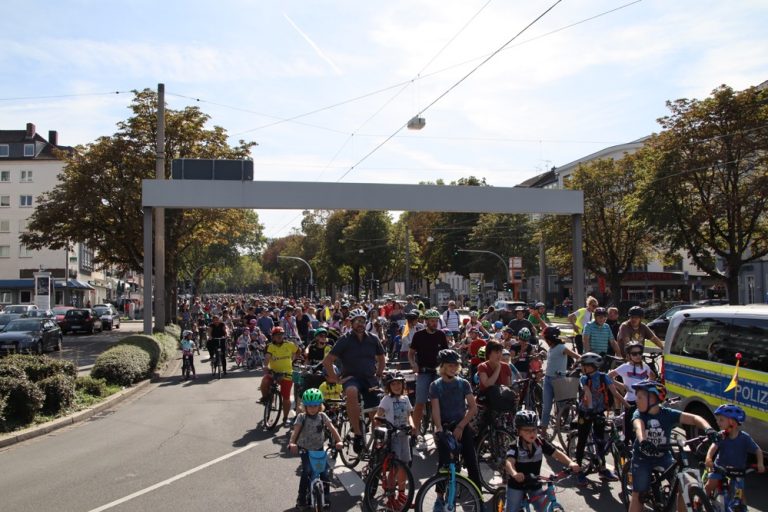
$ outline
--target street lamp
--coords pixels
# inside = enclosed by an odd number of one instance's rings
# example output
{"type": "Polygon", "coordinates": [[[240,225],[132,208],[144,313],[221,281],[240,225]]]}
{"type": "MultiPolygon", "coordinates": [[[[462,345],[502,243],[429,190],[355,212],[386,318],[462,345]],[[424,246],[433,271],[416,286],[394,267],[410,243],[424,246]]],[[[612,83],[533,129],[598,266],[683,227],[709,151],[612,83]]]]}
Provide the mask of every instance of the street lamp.
{"type": "MultiPolygon", "coordinates": [[[[311,267],[307,261],[302,258],[293,256],[286,256],[278,255],[277,258],[280,259],[288,259],[300,261],[306,265],[309,271],[309,278],[310,296],[310,300],[313,300],[313,296],[314,292],[313,287],[313,272],[311,267]]],[[[362,249],[359,251],[362,252],[362,249]]]]}
{"type": "Polygon", "coordinates": [[[508,277],[508,282],[512,282],[512,276],[510,273],[508,265],[506,261],[498,254],[492,251],[484,250],[462,249],[457,249],[457,252],[480,253],[486,254],[490,254],[496,257],[501,262],[504,267],[508,277]]]}

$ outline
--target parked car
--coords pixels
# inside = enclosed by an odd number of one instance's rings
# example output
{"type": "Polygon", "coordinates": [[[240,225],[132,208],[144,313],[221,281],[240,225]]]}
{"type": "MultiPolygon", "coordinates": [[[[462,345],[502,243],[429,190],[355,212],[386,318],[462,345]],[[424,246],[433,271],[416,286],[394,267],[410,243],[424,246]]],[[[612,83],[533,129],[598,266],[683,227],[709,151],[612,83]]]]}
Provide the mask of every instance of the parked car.
{"type": "Polygon", "coordinates": [[[11,321],[17,318],[21,317],[21,314],[10,314],[2,313],[4,314],[0,314],[0,330],[1,330],[11,321]]]}
{"type": "Polygon", "coordinates": [[[729,299],[716,298],[714,299],[706,299],[698,301],[695,304],[699,306],[709,306],[728,305],[730,304],[729,299]]]}
{"type": "Polygon", "coordinates": [[[86,332],[91,334],[103,331],[103,327],[100,318],[96,315],[92,309],[84,308],[73,308],[65,313],[62,329],[63,334],[70,332],[86,332]]]}
{"type": "Polygon", "coordinates": [[[94,312],[101,320],[103,329],[111,330],[120,327],[120,318],[116,309],[110,304],[98,304],[93,307],[94,312]]]}
{"type": "Polygon", "coordinates": [[[35,305],[31,305],[27,304],[28,305],[9,305],[4,307],[2,312],[5,314],[26,314],[33,310],[37,310],[39,308],[35,305]]]}
{"type": "Polygon", "coordinates": [[[647,324],[650,329],[662,340],[665,338],[668,328],[670,320],[676,312],[691,309],[702,307],[694,304],[681,304],[672,307],[665,311],[664,313],[647,324]]]}
{"type": "Polygon", "coordinates": [[[0,334],[0,354],[17,353],[41,354],[50,349],[60,351],[62,347],[62,334],[61,330],[53,319],[41,318],[17,318],[7,324],[0,334]]]}
{"type": "Polygon", "coordinates": [[[22,316],[32,318],[44,318],[55,319],[55,313],[50,309],[34,309],[36,310],[31,310],[22,316]]]}
{"type": "Polygon", "coordinates": [[[63,323],[65,316],[66,312],[76,308],[73,306],[57,306],[52,309],[55,315],[55,320],[63,331],[63,323]]]}

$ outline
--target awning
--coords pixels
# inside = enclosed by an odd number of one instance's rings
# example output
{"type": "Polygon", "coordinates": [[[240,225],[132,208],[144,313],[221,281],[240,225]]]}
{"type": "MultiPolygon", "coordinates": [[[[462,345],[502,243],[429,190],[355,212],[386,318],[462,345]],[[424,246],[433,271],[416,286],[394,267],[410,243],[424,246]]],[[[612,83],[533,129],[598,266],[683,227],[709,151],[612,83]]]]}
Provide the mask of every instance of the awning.
{"type": "Polygon", "coordinates": [[[0,281],[0,289],[34,289],[34,279],[4,279],[0,281]]]}
{"type": "Polygon", "coordinates": [[[89,284],[78,280],[70,279],[65,283],[61,280],[56,280],[54,284],[55,288],[80,289],[84,289],[93,290],[94,288],[89,284]]]}

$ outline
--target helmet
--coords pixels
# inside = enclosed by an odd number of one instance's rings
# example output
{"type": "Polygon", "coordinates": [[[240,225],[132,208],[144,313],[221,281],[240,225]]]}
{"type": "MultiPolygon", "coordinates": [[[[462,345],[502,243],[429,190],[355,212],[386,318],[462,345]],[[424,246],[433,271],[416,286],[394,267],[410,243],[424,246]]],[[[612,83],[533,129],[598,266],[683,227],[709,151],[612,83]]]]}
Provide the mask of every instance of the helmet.
{"type": "Polygon", "coordinates": [[[630,317],[644,317],[644,309],[638,306],[634,306],[630,308],[628,313],[630,317]]]}
{"type": "Polygon", "coordinates": [[[391,371],[384,374],[382,381],[382,383],[385,389],[393,382],[398,381],[405,383],[405,378],[400,371],[391,371]]]}
{"type": "Polygon", "coordinates": [[[498,320],[494,322],[494,328],[497,330],[501,329],[504,325],[502,321],[498,320]]]}
{"type": "Polygon", "coordinates": [[[328,331],[324,328],[320,327],[315,330],[314,335],[315,337],[322,336],[326,336],[328,335],[328,331]]]}
{"type": "Polygon", "coordinates": [[[302,397],[302,401],[305,406],[314,406],[323,405],[324,399],[322,392],[316,388],[309,388],[303,393],[302,397]]]}
{"type": "Polygon", "coordinates": [[[348,317],[350,320],[354,320],[356,318],[367,318],[367,317],[366,313],[361,309],[357,308],[350,311],[348,317]]]}
{"type": "Polygon", "coordinates": [[[469,323],[470,319],[469,318],[465,318],[462,320],[462,324],[465,325],[469,323]]]}
{"type": "Polygon", "coordinates": [[[539,419],[537,414],[534,410],[522,409],[515,414],[514,424],[516,428],[527,427],[537,427],[539,419]]]}
{"type": "Polygon", "coordinates": [[[417,319],[421,316],[420,315],[419,311],[414,309],[406,313],[405,314],[406,319],[417,319]]]}
{"type": "Polygon", "coordinates": [[[482,347],[480,347],[477,352],[477,357],[480,359],[485,360],[486,358],[486,347],[484,346],[482,347]]]}
{"type": "Polygon", "coordinates": [[[535,305],[535,308],[546,307],[545,303],[541,302],[537,302],[535,305]]]}
{"type": "Polygon", "coordinates": [[[249,325],[256,325],[258,323],[256,319],[252,319],[249,321],[249,325]]]}
{"type": "Polygon", "coordinates": [[[183,337],[187,338],[186,337],[189,335],[194,333],[190,330],[184,330],[183,333],[183,337]]]}
{"type": "Polygon", "coordinates": [[[441,331],[447,336],[453,336],[453,331],[447,328],[445,328],[441,331]]]}
{"type": "Polygon", "coordinates": [[[524,312],[528,309],[524,306],[521,305],[517,306],[516,306],[514,310],[516,312],[520,311],[524,312]]]}
{"type": "Polygon", "coordinates": [[[644,350],[644,345],[642,342],[635,340],[628,342],[625,348],[625,353],[629,353],[633,348],[640,348],[644,350]]]}
{"type": "Polygon", "coordinates": [[[657,396],[660,402],[664,401],[666,397],[666,387],[662,384],[656,381],[650,380],[644,380],[632,385],[632,388],[637,391],[638,390],[644,390],[657,396]]]}
{"type": "Polygon", "coordinates": [[[509,355],[511,355],[509,350],[507,349],[503,349],[502,351],[502,355],[504,356],[509,355]]]}
{"type": "Polygon", "coordinates": [[[594,316],[607,316],[607,312],[606,308],[602,307],[597,307],[594,312],[594,316]]]}
{"type": "Polygon", "coordinates": [[[714,413],[716,416],[720,415],[735,420],[738,424],[742,424],[746,420],[746,415],[743,409],[737,405],[729,404],[724,404],[719,406],[718,406],[714,413]]]}
{"type": "Polygon", "coordinates": [[[587,352],[580,357],[579,363],[583,365],[584,364],[594,365],[597,369],[602,364],[603,358],[598,354],[591,352],[587,352]]]}
{"type": "Polygon", "coordinates": [[[544,336],[545,340],[552,341],[560,340],[559,339],[561,335],[561,331],[558,327],[554,326],[548,326],[544,331],[544,336]]]}
{"type": "Polygon", "coordinates": [[[469,312],[470,317],[478,317],[479,315],[479,313],[477,311],[473,310],[469,312]]]}
{"type": "Polygon", "coordinates": [[[487,329],[491,327],[490,321],[486,320],[483,320],[481,323],[482,326],[487,329]]]}
{"type": "Polygon", "coordinates": [[[272,335],[279,334],[284,334],[285,332],[285,331],[282,327],[278,326],[277,326],[273,328],[271,332],[272,335]]]}
{"type": "Polygon", "coordinates": [[[456,364],[460,363],[460,358],[459,354],[455,351],[450,349],[442,349],[438,354],[438,363],[441,364],[447,363],[448,364],[456,364]]]}
{"type": "Polygon", "coordinates": [[[517,335],[519,339],[524,340],[529,340],[531,336],[531,332],[527,327],[523,327],[518,331],[517,335]]]}
{"type": "Polygon", "coordinates": [[[438,311],[434,309],[430,309],[426,311],[425,311],[423,315],[425,319],[439,319],[440,315],[438,311]]]}

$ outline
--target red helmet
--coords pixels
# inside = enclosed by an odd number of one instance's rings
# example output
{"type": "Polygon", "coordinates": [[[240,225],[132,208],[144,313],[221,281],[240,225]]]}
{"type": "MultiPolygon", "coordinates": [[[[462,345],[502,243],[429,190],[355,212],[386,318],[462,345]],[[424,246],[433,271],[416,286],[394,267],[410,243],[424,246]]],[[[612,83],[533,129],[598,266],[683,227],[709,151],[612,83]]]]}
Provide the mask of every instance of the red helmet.
{"type": "Polygon", "coordinates": [[[272,335],[277,334],[284,334],[285,332],[285,330],[281,327],[279,326],[277,326],[273,328],[271,332],[272,335]]]}
{"type": "Polygon", "coordinates": [[[464,325],[468,324],[470,319],[468,318],[464,318],[462,321],[463,325],[464,325]]]}

